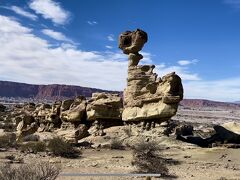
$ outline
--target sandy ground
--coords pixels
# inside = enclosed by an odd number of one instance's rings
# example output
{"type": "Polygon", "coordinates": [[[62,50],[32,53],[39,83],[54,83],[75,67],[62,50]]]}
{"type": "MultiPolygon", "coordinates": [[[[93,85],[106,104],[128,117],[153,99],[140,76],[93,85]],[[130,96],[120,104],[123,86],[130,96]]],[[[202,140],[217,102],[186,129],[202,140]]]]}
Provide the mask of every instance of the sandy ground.
{"type": "MultiPolygon", "coordinates": [[[[222,178],[231,179],[240,179],[240,149],[212,148],[201,148],[188,144],[176,142],[176,144],[168,146],[165,142],[165,148],[162,156],[170,160],[173,160],[179,163],[168,166],[171,177],[165,179],[218,179],[222,178]]],[[[12,155],[24,157],[24,162],[27,163],[40,160],[44,161],[48,161],[62,168],[62,173],[81,173],[85,174],[90,173],[101,173],[105,174],[118,173],[122,174],[131,173],[136,169],[131,165],[132,157],[132,150],[121,150],[99,149],[84,149],[81,157],[74,159],[69,159],[57,157],[50,157],[44,154],[21,154],[15,151],[9,152],[0,152],[0,162],[6,161],[5,156],[8,155],[12,155]]],[[[145,178],[125,176],[120,177],[114,176],[95,177],[91,176],[63,176],[59,175],[58,180],[94,179],[145,179],[145,178]]]]}

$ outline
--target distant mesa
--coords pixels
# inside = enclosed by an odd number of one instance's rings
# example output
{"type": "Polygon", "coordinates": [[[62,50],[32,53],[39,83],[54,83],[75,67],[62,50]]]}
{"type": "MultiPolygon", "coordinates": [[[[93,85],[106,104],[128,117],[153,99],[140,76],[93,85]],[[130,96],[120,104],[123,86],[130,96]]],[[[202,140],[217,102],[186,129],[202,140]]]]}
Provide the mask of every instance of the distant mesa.
{"type": "Polygon", "coordinates": [[[40,99],[38,100],[45,99],[54,101],[55,100],[61,100],[69,98],[73,98],[78,96],[81,95],[87,97],[91,97],[92,93],[101,92],[120,93],[116,91],[109,91],[95,88],[83,87],[82,86],[64,85],[55,84],[49,85],[37,85],[22,83],[6,81],[0,81],[0,97],[27,98],[40,99]]]}

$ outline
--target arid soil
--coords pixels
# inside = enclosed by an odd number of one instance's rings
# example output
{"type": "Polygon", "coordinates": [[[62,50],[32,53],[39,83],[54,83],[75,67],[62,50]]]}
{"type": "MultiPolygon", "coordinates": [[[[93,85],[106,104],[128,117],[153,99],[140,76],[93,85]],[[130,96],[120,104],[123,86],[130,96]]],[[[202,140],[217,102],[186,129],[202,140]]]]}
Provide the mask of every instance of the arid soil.
{"type": "Polygon", "coordinates": [[[236,109],[220,108],[214,108],[210,107],[204,108],[189,108],[179,107],[177,114],[171,119],[176,120],[190,122],[196,123],[215,124],[222,124],[222,123],[234,121],[235,122],[240,122],[240,108],[235,110],[236,109]]]}

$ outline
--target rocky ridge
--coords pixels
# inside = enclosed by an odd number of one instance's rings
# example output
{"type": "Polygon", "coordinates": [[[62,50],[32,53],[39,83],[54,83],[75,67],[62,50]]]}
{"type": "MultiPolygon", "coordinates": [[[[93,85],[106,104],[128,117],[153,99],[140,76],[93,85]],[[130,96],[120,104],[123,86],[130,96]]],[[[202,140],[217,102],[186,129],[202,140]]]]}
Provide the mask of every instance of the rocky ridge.
{"type": "Polygon", "coordinates": [[[87,97],[91,97],[92,93],[98,92],[102,92],[119,93],[119,92],[114,91],[110,91],[94,88],[85,87],[69,85],[61,85],[57,84],[47,85],[37,85],[22,83],[6,81],[0,81],[0,97],[6,97],[13,98],[11,97],[22,98],[27,98],[38,99],[57,100],[61,100],[69,98],[73,98],[81,95],[87,97]]]}

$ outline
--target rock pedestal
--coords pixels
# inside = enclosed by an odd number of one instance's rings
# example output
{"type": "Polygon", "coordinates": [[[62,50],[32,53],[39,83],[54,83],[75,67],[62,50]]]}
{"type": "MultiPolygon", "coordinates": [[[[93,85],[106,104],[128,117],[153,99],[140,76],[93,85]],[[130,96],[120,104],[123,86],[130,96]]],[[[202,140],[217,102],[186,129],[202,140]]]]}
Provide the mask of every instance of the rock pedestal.
{"type": "Polygon", "coordinates": [[[139,62],[143,57],[139,52],[147,41],[148,40],[147,33],[141,30],[137,29],[135,32],[127,31],[121,34],[119,38],[119,48],[122,49],[125,54],[128,54],[128,58],[129,62],[128,67],[128,71],[127,86],[124,91],[124,108],[122,116],[123,121],[142,121],[140,120],[148,121],[146,120],[155,121],[159,121],[159,122],[167,120],[176,114],[179,102],[183,99],[183,89],[180,77],[174,72],[168,74],[161,78],[158,78],[156,73],[153,72],[155,65],[138,65],[139,62]]]}

